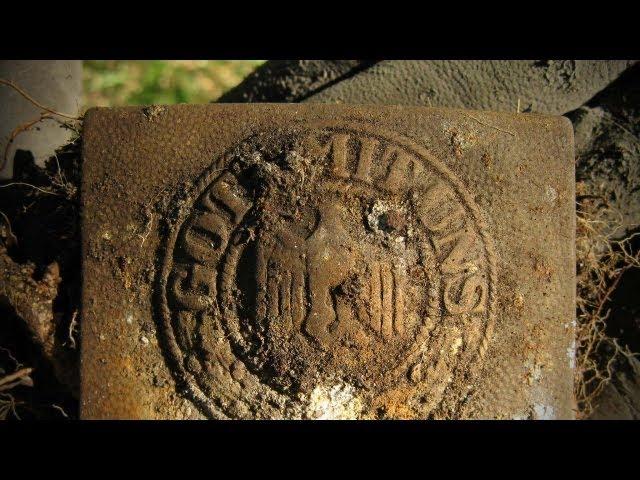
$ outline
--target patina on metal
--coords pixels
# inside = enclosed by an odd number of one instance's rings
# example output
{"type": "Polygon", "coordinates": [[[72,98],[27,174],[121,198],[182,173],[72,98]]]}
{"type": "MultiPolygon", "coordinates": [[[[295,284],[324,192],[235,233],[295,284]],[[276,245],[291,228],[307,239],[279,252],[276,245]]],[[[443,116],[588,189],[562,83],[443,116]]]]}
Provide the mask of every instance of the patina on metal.
{"type": "Polygon", "coordinates": [[[573,346],[575,303],[575,229],[573,135],[570,122],[562,117],[406,107],[327,105],[219,105],[93,109],[85,116],[83,182],[83,263],[82,417],[91,418],[573,418],[573,346]]]}

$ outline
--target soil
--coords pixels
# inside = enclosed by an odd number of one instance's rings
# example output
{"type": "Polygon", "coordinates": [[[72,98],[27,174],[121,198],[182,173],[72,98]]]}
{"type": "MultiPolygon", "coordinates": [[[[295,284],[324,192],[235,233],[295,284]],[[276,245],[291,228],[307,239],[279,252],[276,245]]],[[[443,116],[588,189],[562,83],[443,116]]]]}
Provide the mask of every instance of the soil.
{"type": "Polygon", "coordinates": [[[369,67],[376,62],[370,61],[354,60],[350,61],[340,60],[302,60],[298,61],[269,61],[246,78],[240,87],[233,88],[218,99],[220,103],[277,102],[299,102],[311,95],[353,76],[369,67]]]}
{"type": "Polygon", "coordinates": [[[16,156],[16,167],[13,181],[20,184],[4,188],[0,193],[0,210],[7,216],[1,220],[0,262],[2,274],[0,285],[0,308],[6,321],[0,325],[0,336],[3,340],[0,353],[0,367],[7,373],[17,369],[17,363],[34,367],[33,379],[34,387],[20,387],[12,392],[25,407],[18,408],[21,418],[63,418],[77,415],[79,387],[78,352],[79,337],[80,251],[78,194],[80,174],[80,144],[78,140],[62,149],[48,161],[44,169],[36,166],[31,153],[19,150],[16,156]]]}

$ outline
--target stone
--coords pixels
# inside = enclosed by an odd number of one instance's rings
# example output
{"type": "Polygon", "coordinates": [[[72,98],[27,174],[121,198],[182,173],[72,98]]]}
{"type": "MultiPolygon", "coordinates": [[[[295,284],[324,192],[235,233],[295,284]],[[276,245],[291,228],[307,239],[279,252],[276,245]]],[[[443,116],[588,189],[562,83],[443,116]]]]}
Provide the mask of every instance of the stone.
{"type": "Polygon", "coordinates": [[[631,60],[385,60],[343,80],[319,90],[308,96],[304,101],[313,102],[370,103],[396,105],[416,105],[512,112],[516,111],[560,115],[580,107],[637,62],[631,60]]]}
{"type": "Polygon", "coordinates": [[[527,112],[547,114],[564,114],[588,103],[622,74],[638,63],[634,60],[390,60],[376,61],[320,60],[270,60],[245,78],[243,82],[222,96],[217,102],[295,102],[408,105],[516,112],[527,112]]]}
{"type": "Polygon", "coordinates": [[[575,218],[574,146],[571,123],[562,117],[409,107],[297,104],[214,104],[145,108],[92,109],[86,113],[83,136],[83,257],[81,418],[359,418],[574,418],[575,218]]]}

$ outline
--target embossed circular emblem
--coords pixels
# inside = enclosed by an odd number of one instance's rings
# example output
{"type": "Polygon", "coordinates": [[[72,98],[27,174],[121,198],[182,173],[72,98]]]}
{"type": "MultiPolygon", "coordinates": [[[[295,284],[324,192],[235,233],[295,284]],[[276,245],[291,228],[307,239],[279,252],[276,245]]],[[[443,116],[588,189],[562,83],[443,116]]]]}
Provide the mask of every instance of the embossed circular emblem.
{"type": "Polygon", "coordinates": [[[181,380],[206,415],[218,418],[297,418],[335,415],[336,408],[362,418],[391,417],[426,417],[439,410],[455,411],[468,393],[469,381],[491,333],[495,282],[491,246],[478,210],[460,181],[425,150],[400,137],[359,125],[316,125],[312,127],[256,134],[222,157],[204,173],[173,214],[158,282],[162,305],[160,313],[167,351],[177,380],[181,380]]]}

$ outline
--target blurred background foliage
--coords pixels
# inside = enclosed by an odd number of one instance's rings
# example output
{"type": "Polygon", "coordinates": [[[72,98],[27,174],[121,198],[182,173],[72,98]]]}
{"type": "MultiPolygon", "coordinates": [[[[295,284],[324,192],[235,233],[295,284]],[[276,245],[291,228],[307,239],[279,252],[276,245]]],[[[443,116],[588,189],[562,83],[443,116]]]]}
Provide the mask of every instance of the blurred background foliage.
{"type": "Polygon", "coordinates": [[[84,107],[159,104],[192,103],[207,103],[215,100],[226,91],[240,83],[247,75],[264,62],[264,60],[142,60],[138,61],[116,60],[83,61],[84,107]]]}

